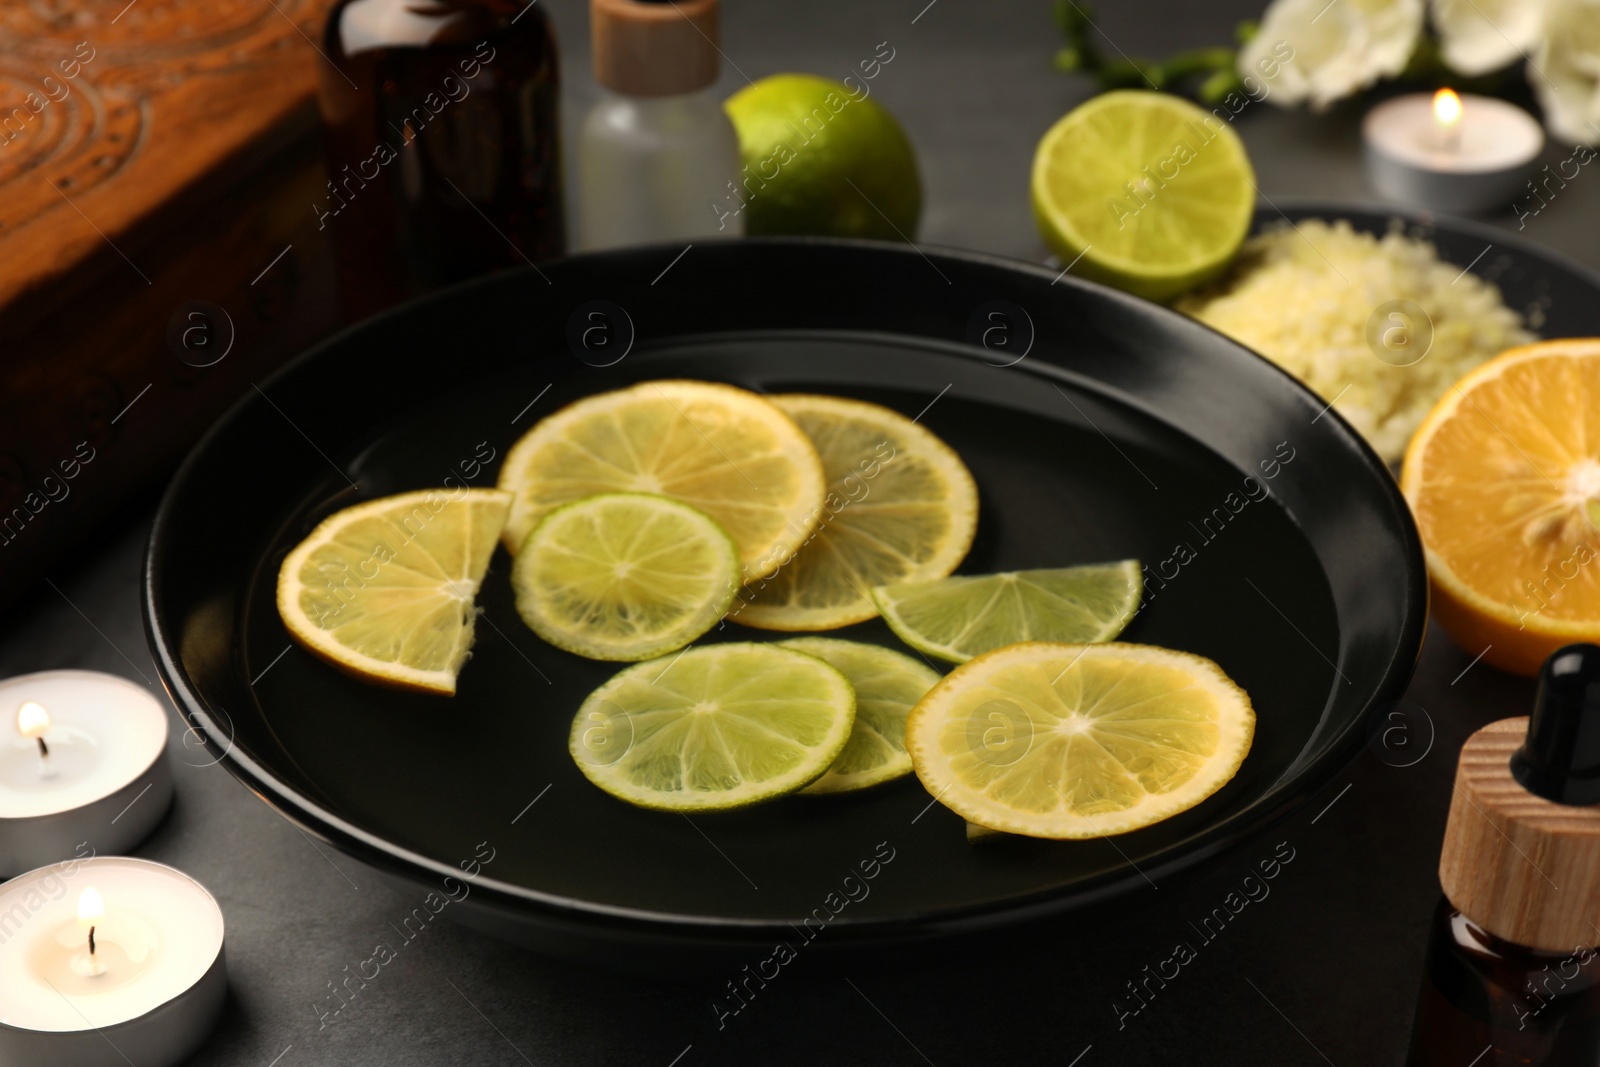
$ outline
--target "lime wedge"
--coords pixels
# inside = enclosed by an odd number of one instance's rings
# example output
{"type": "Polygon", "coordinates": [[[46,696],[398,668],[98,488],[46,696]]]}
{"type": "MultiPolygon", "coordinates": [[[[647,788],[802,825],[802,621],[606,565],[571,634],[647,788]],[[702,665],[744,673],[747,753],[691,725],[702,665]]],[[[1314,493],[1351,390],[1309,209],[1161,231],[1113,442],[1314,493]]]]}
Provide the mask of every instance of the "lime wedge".
{"type": "Polygon", "coordinates": [[[959,663],[991,650],[1022,641],[1097,642],[1115,639],[1137,612],[1142,590],[1141,567],[1136,559],[1114,563],[1012,572],[980,576],[957,576],[933,582],[880,586],[871,593],[886,622],[901,639],[921,653],[959,663]]]}
{"type": "Polygon", "coordinates": [[[530,628],[552,645],[588,658],[625,661],[647,659],[685,646],[712,628],[727,610],[738,587],[740,570],[737,547],[719,525],[702,512],[666,497],[633,493],[600,494],[552,510],[534,529],[515,558],[512,575],[519,613],[530,628]]]}
{"type": "Polygon", "coordinates": [[[581,772],[604,791],[640,807],[682,812],[737,808],[796,791],[820,777],[836,759],[848,740],[855,717],[855,696],[845,675],[819,658],[773,644],[731,643],[701,647],[626,668],[594,692],[581,705],[570,733],[569,749],[581,772]]]}
{"type": "MultiPolygon", "coordinates": [[[[1255,718],[1249,697],[1213,661],[1187,653],[1150,646],[1117,643],[1085,645],[1027,642],[986,653],[955,669],[918,704],[907,721],[907,743],[917,774],[928,791],[963,818],[991,830],[1050,839],[1076,839],[1125,833],[1159,822],[1199,804],[1234,777],[1252,744],[1255,718]]],[[[969,830],[969,840],[985,837],[969,830]]]]}
{"type": "Polygon", "coordinates": [[[842,672],[852,685],[856,698],[856,717],[848,743],[828,771],[804,790],[808,794],[836,793],[866,788],[909,774],[913,766],[905,747],[905,719],[911,709],[942,677],[933,669],[903,654],[880,646],[831,638],[809,637],[786,640],[780,645],[823,659],[842,672]]]}
{"type": "Polygon", "coordinates": [[[1041,235],[1064,264],[1074,264],[1074,272],[1155,300],[1166,300],[1221,273],[1247,236],[1255,204],[1255,176],[1242,143],[1232,127],[1206,110],[1170,94],[1136,90],[1103,93],[1068,113],[1043,136],[1036,150],[1031,181],[1032,206],[1041,235]]]}

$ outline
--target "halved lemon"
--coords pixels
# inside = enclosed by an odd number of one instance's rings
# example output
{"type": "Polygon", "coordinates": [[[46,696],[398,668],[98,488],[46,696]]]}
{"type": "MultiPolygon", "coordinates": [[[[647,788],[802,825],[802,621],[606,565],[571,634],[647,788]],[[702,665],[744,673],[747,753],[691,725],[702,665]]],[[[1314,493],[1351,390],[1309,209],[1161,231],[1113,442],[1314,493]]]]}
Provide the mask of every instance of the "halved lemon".
{"type": "Polygon", "coordinates": [[[517,553],[536,523],[556,506],[599,493],[625,491],[663,494],[691,505],[715,519],[736,542],[746,579],[767,577],[811,535],[821,517],[825,482],[821,462],[809,439],[787,415],[757,394],[725,384],[661,379],[582,399],[541,420],[508,451],[498,484],[516,497],[503,537],[509,551],[517,553]]]}
{"type": "Polygon", "coordinates": [[[897,651],[865,643],[825,637],[802,637],[781,642],[782,646],[821,658],[842,672],[850,682],[856,697],[856,718],[847,744],[825,774],[803,790],[808,794],[838,793],[866,788],[909,774],[913,768],[905,744],[905,720],[912,707],[940,681],[939,673],[897,651]]]}
{"type": "Polygon", "coordinates": [[[740,581],[737,548],[720,526],[702,512],[674,500],[651,494],[616,493],[598,495],[556,508],[539,522],[515,559],[512,576],[520,616],[542,639],[566,651],[601,660],[644,660],[685,646],[714,626],[728,609],[740,581]]]}
{"type": "Polygon", "coordinates": [[[1188,810],[1213,794],[1235,775],[1251,745],[1255,718],[1248,696],[1213,662],[1200,656],[1151,646],[1115,643],[1084,645],[1027,642],[995,650],[956,668],[917,705],[907,721],[907,743],[917,774],[930,793],[968,821],[998,831],[1052,839],[1090,838],[1131,832],[1188,810]]]}
{"type": "Polygon", "coordinates": [[[1470,372],[1446,392],[1415,433],[1405,456],[1401,482],[1425,548],[1435,619],[1465,651],[1503,669],[1533,677],[1548,654],[1568,643],[1600,641],[1600,440],[1600,339],[1564,339],[1513,348],[1470,372]]]}
{"type": "Polygon", "coordinates": [[[956,453],[930,431],[891,409],[856,400],[818,395],[773,395],[772,402],[793,418],[818,449],[828,483],[821,523],[795,556],[769,578],[746,586],[729,617],[758,628],[795,631],[827,630],[872,618],[878,613],[867,592],[875,585],[941,579],[957,567],[972,544],[977,518],[977,490],[971,475],[956,453]]]}
{"type": "Polygon", "coordinates": [[[404,493],[359,504],[330,515],[287,555],[279,571],[276,606],[290,634],[313,653],[357,677],[405,688],[452,695],[473,641],[474,600],[511,507],[511,494],[495,490],[434,490],[404,493]]]}
{"type": "Polygon", "coordinates": [[[796,791],[821,776],[845,748],[855,717],[855,694],[844,675],[822,659],[773,644],[729,643],[701,647],[627,668],[591,694],[580,707],[570,733],[569,750],[583,774],[604,791],[641,807],[683,812],[741,807],[796,791]]]}
{"type": "Polygon", "coordinates": [[[921,653],[959,663],[1002,646],[1028,641],[1079,643],[1108,641],[1118,636],[1138,611],[1142,590],[1142,572],[1137,559],[1112,563],[952,577],[933,582],[905,583],[874,588],[871,595],[888,625],[901,639],[921,653]]]}

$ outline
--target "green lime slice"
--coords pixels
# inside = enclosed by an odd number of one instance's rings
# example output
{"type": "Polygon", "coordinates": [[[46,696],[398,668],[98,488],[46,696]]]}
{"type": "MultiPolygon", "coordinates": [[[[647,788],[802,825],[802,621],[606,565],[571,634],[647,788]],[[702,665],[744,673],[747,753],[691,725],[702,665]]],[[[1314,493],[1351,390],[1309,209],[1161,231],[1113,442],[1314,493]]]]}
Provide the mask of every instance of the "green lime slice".
{"type": "Polygon", "coordinates": [[[640,807],[683,812],[740,808],[798,790],[823,775],[848,742],[855,716],[855,695],[845,675],[822,659],[773,644],[729,643],[701,647],[624,669],[586,699],[573,722],[568,748],[583,774],[607,793],[640,807]]]}
{"type": "Polygon", "coordinates": [[[741,581],[738,548],[718,524],[707,515],[681,502],[650,494],[616,493],[590,496],[552,511],[534,528],[516,556],[511,576],[519,613],[530,628],[551,645],[589,658],[626,661],[647,659],[683,647],[712,628],[728,609],[741,581]]]}
{"type": "Polygon", "coordinates": [[[1142,588],[1141,567],[1136,559],[1114,563],[947,578],[939,581],[875,587],[871,594],[887,624],[906,643],[921,653],[959,663],[1000,647],[1024,641],[1044,641],[1075,644],[1108,641],[1119,635],[1138,609],[1142,588]]]}
{"type": "Polygon", "coordinates": [[[1248,234],[1256,198],[1254,173],[1241,140],[1225,119],[1168,93],[1122,89],[1097,96],[1060,119],[1038,142],[1030,185],[1035,219],[1047,244],[1074,272],[1155,300],[1164,300],[1213,278],[1227,266],[1248,234]]]}
{"type": "Polygon", "coordinates": [[[785,640],[780,645],[823,659],[843,673],[856,693],[856,720],[847,744],[828,771],[803,791],[809,794],[835,793],[862,789],[909,774],[913,766],[905,745],[905,720],[911,709],[942,678],[936,671],[904,654],[875,645],[832,638],[808,637],[785,640]]]}

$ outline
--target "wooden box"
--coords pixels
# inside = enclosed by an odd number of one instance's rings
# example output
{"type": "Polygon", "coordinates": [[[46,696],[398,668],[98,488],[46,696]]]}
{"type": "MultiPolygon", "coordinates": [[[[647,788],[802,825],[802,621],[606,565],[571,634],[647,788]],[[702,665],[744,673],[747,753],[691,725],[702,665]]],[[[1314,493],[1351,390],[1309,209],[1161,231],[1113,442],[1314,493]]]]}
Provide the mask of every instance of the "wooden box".
{"type": "Polygon", "coordinates": [[[330,252],[311,207],[323,194],[324,177],[315,101],[316,44],[326,4],[316,0],[31,0],[0,5],[0,606],[35,584],[137,494],[162,480],[207,425],[275,366],[338,325],[330,252]]]}

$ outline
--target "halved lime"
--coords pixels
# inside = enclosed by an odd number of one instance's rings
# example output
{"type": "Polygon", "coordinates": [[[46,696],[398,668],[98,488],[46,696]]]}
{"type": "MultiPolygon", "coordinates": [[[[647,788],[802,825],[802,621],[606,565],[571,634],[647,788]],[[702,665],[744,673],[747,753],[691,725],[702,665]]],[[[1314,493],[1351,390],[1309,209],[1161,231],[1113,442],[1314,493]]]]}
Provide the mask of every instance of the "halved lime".
{"type": "Polygon", "coordinates": [[[823,776],[805,788],[807,794],[834,793],[862,789],[909,774],[913,766],[905,747],[905,719],[911,708],[942,678],[935,670],[903,654],[880,646],[832,638],[808,637],[786,640],[780,645],[823,659],[842,672],[850,682],[856,695],[856,718],[849,740],[837,759],[823,776]]]}
{"type": "Polygon", "coordinates": [[[855,718],[855,695],[845,675],[822,659],[773,644],[729,643],[705,646],[627,668],[592,693],[580,707],[569,737],[569,751],[586,777],[613,796],[642,807],[683,812],[741,807],[796,791],[823,775],[845,746],[855,718]]]}
{"type": "Polygon", "coordinates": [[[960,663],[985,652],[1024,640],[1081,643],[1108,641],[1118,636],[1138,610],[1142,588],[1141,568],[1136,559],[1113,563],[1011,572],[980,576],[958,576],[931,582],[874,587],[872,597],[890,628],[905,642],[922,653],[960,663]]]}
{"type": "Polygon", "coordinates": [[[661,496],[636,493],[599,494],[555,509],[538,523],[515,558],[512,573],[518,611],[528,626],[550,644],[588,658],[608,660],[643,660],[681,648],[708,631],[727,610],[739,584],[740,566],[736,545],[714,520],[688,505],[661,496]]]}
{"type": "Polygon", "coordinates": [[[1097,96],[1060,119],[1040,140],[1033,164],[1031,191],[1036,222],[1047,244],[1074,272],[1155,300],[1165,300],[1214,277],[1227,266],[1248,234],[1256,199],[1254,174],[1241,139],[1228,123],[1192,103],[1166,93],[1122,89],[1097,96]]]}

